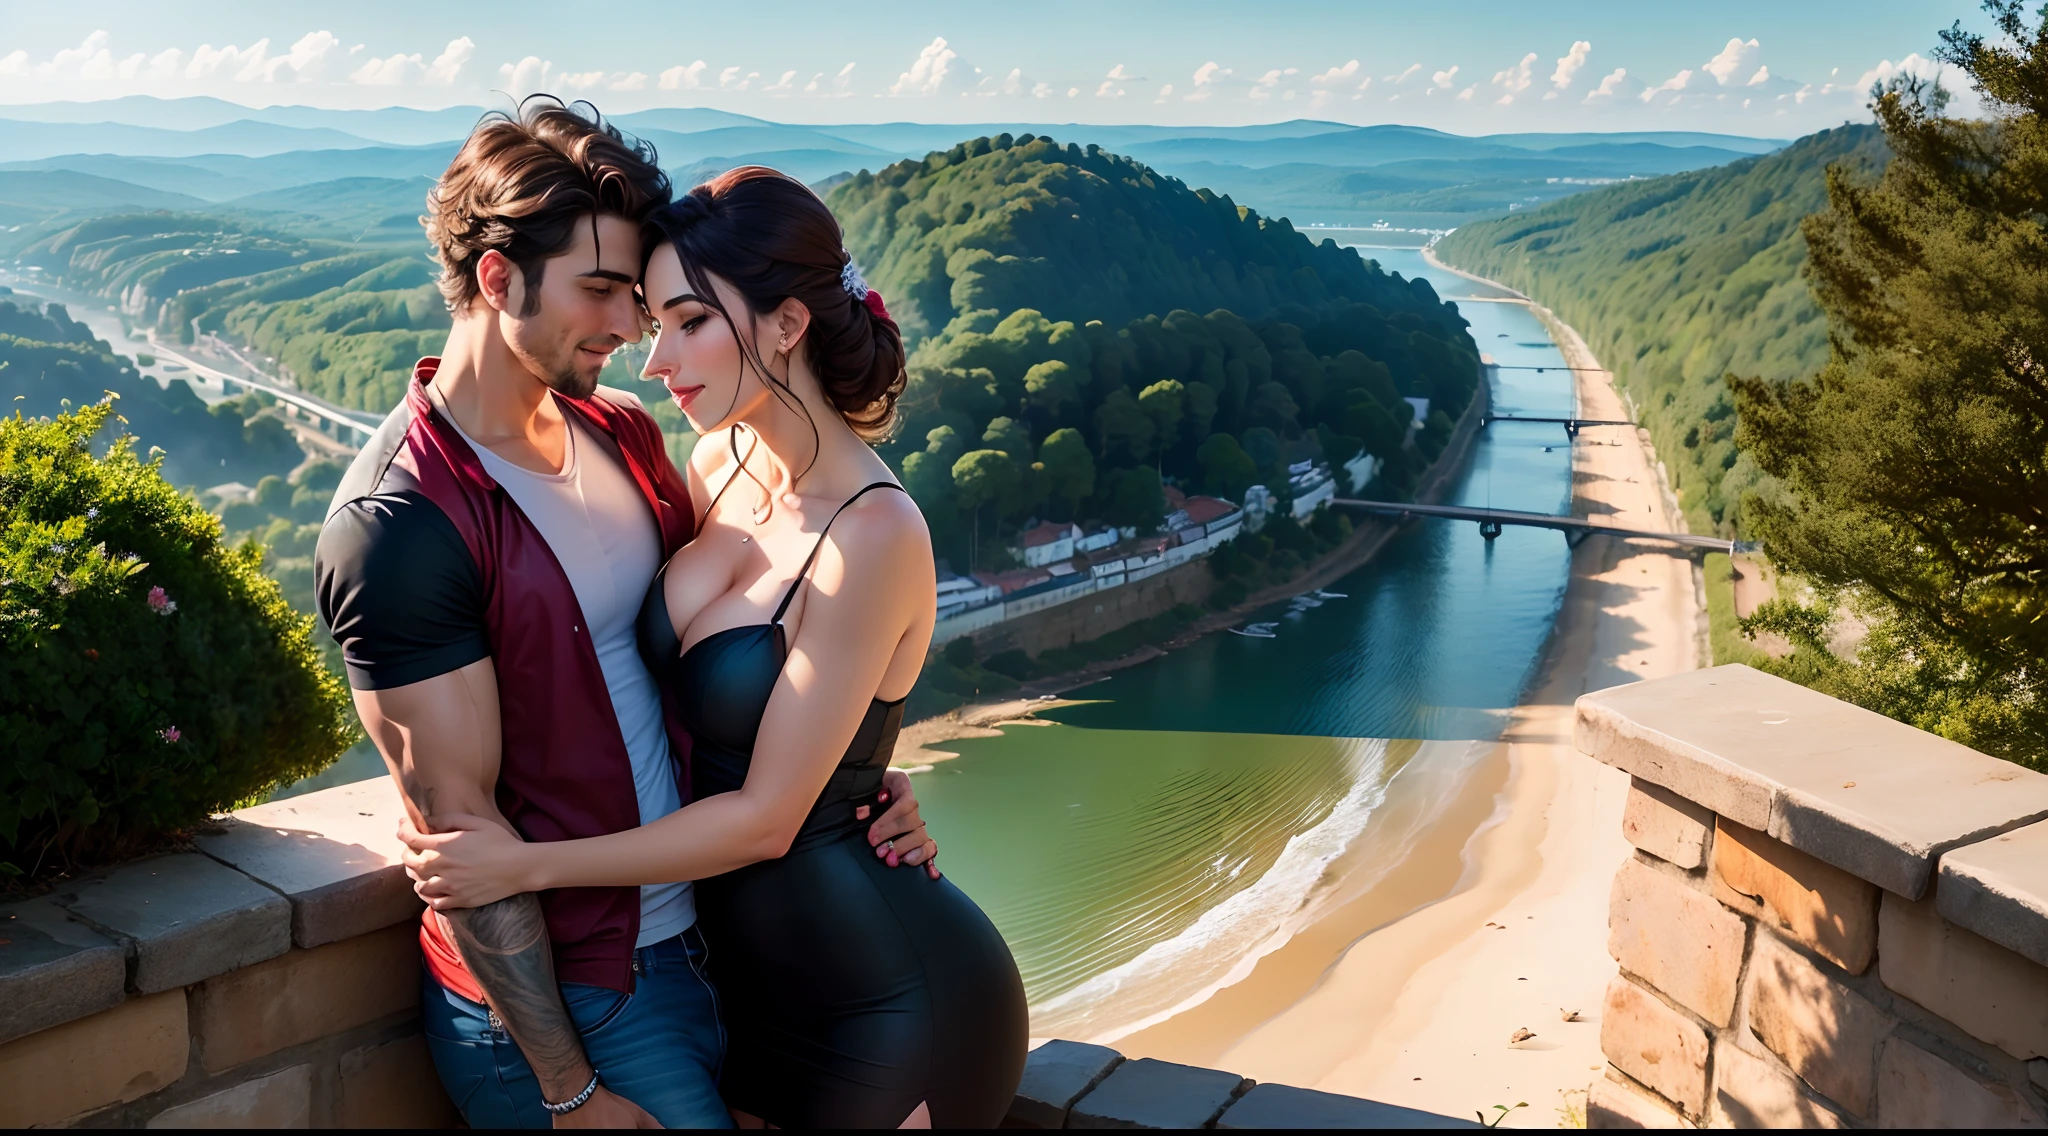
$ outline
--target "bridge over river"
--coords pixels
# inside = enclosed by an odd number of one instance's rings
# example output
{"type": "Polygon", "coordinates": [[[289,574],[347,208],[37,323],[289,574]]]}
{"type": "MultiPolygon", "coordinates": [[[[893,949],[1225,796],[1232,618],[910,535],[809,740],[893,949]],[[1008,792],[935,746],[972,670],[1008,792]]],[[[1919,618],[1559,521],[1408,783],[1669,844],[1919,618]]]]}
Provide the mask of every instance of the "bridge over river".
{"type": "Polygon", "coordinates": [[[1568,546],[1575,547],[1589,536],[1599,535],[1628,540],[1660,541],[1687,548],[1727,553],[1738,551],[1738,542],[1693,534],[1637,530],[1593,523],[1587,519],[1524,511],[1449,505],[1431,505],[1336,498],[1330,504],[1398,518],[1425,517],[1477,521],[1482,537],[1490,541],[1499,536],[1506,525],[1553,529],[1565,533],[1568,546]]]}

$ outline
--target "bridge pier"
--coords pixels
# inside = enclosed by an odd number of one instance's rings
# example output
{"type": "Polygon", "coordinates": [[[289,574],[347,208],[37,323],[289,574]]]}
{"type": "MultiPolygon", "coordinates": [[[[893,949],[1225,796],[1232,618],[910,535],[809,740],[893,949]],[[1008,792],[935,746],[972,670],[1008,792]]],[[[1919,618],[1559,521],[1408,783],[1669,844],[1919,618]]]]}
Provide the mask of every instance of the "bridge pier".
{"type": "Polygon", "coordinates": [[[1482,537],[1490,543],[1501,535],[1503,528],[1502,522],[1491,520],[1484,520],[1479,523],[1479,530],[1482,537]]]}
{"type": "Polygon", "coordinates": [[[1565,423],[1565,430],[1567,434],[1568,440],[1575,441],[1578,435],[1580,427],[1578,422],[1574,420],[1565,423]]]}

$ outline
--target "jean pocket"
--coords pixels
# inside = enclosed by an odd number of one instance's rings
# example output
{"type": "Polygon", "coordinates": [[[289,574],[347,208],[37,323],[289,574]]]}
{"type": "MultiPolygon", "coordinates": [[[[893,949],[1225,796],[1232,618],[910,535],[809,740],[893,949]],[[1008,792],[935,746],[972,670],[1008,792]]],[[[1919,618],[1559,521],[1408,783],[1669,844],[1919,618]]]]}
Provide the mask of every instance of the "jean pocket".
{"type": "Polygon", "coordinates": [[[563,983],[561,989],[565,1005],[579,1033],[585,1037],[591,1037],[601,1032],[623,1016],[633,999],[633,995],[598,986],[572,983],[563,983]]]}

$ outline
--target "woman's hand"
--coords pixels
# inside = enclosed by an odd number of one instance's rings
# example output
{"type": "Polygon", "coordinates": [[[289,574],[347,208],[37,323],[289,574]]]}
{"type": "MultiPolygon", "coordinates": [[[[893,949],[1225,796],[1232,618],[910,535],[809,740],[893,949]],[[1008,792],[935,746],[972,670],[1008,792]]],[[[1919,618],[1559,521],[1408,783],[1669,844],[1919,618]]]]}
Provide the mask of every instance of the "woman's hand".
{"type": "Polygon", "coordinates": [[[437,911],[479,907],[519,893],[540,890],[533,881],[535,864],[532,846],[490,819],[460,813],[428,817],[427,822],[437,831],[423,834],[408,818],[402,821],[397,837],[409,849],[403,858],[417,894],[437,911]]]}

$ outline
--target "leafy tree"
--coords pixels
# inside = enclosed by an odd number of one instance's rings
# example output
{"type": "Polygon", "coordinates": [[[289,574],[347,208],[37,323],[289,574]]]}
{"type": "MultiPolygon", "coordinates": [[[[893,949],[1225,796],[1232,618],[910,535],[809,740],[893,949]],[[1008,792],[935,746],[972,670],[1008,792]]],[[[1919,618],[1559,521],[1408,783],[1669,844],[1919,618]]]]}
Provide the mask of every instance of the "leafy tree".
{"type": "Polygon", "coordinates": [[[1049,435],[1040,448],[1040,459],[1049,482],[1048,487],[1052,494],[1068,503],[1071,516],[1078,518],[1082,502],[1095,492],[1096,466],[1085,439],[1077,429],[1063,428],[1049,435]]]}
{"type": "Polygon", "coordinates": [[[1944,724],[1955,688],[2000,695],[2000,732],[1953,726],[1995,752],[2040,766],[2048,760],[2048,476],[2048,258],[2048,183],[2039,174],[2048,162],[2048,20],[2030,25],[2019,2],[1986,3],[2007,42],[1993,43],[1955,28],[1943,33],[1942,58],[1968,73],[1997,117],[1986,123],[1945,115],[1946,92],[1910,76],[1888,84],[1873,107],[1894,158],[1874,184],[1845,168],[1829,171],[1829,208],[1805,224],[1813,293],[1829,319],[1831,357],[1815,378],[1790,381],[1734,380],[1741,443],[1786,489],[1782,497],[1746,497],[1743,508],[1774,561],[1824,587],[1846,589],[1872,609],[1893,641],[1908,645],[1880,669],[1896,675],[1903,659],[1909,682],[1889,688],[1888,713],[1944,724]]]}
{"type": "Polygon", "coordinates": [[[1101,442],[1099,453],[1112,464],[1137,464],[1149,461],[1157,431],[1156,423],[1124,386],[1110,392],[1096,411],[1095,423],[1101,442]]]}
{"type": "Polygon", "coordinates": [[[1028,465],[1033,459],[1032,447],[1029,434],[1025,425],[1010,417],[999,417],[992,420],[982,436],[982,443],[989,448],[1004,452],[1020,465],[1028,465]]]}
{"type": "Polygon", "coordinates": [[[1245,490],[1258,481],[1258,470],[1253,460],[1231,435],[1219,432],[1210,435],[1200,446],[1197,455],[1203,470],[1203,485],[1206,490],[1233,502],[1242,500],[1245,490]]]}
{"type": "Polygon", "coordinates": [[[1114,524],[1137,528],[1142,534],[1156,530],[1165,512],[1165,500],[1159,474],[1150,466],[1113,470],[1105,479],[1106,516],[1114,524]]]}
{"type": "Polygon", "coordinates": [[[960,506],[974,516],[974,540],[977,551],[979,543],[978,529],[981,506],[998,501],[1016,492],[1021,480],[1018,464],[1007,454],[991,448],[967,452],[954,465],[951,472],[960,506]]]}
{"type": "Polygon", "coordinates": [[[1156,433],[1158,451],[1162,454],[1177,444],[1186,406],[1186,385],[1176,380],[1166,379],[1149,385],[1140,392],[1138,398],[1139,407],[1153,423],[1156,433]]]}
{"type": "Polygon", "coordinates": [[[1259,476],[1271,480],[1284,472],[1282,457],[1284,452],[1279,436],[1271,429],[1260,425],[1245,431],[1241,438],[1242,451],[1247,454],[1259,476]]]}
{"type": "Polygon", "coordinates": [[[1073,367],[1064,360],[1052,359],[1034,365],[1026,372],[1024,380],[1027,401],[1049,418],[1057,420],[1067,411],[1080,405],[1081,397],[1073,367]]]}

